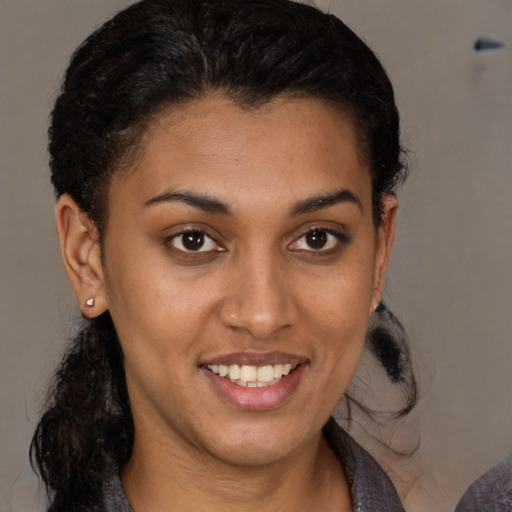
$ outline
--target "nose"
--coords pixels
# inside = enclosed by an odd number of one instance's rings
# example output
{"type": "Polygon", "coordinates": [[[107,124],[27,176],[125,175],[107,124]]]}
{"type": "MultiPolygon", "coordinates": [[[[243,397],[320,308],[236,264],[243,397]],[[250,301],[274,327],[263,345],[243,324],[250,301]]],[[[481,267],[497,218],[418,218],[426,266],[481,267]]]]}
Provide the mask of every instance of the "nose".
{"type": "Polygon", "coordinates": [[[226,327],[247,332],[255,339],[264,340],[271,338],[279,331],[294,324],[298,316],[290,284],[278,262],[271,258],[254,258],[239,265],[235,269],[231,269],[229,281],[227,286],[229,290],[220,306],[220,320],[226,327]]]}

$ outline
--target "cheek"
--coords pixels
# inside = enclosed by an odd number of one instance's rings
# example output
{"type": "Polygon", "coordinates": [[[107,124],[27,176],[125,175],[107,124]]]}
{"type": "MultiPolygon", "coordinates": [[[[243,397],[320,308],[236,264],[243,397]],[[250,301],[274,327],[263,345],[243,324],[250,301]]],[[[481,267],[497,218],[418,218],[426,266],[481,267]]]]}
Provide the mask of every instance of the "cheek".
{"type": "Polygon", "coordinates": [[[368,310],[372,295],[373,287],[373,260],[369,257],[365,258],[355,257],[340,266],[321,279],[312,278],[303,286],[307,293],[304,293],[303,304],[308,311],[308,315],[313,319],[316,317],[320,323],[341,331],[366,324],[368,320],[368,310]]]}
{"type": "Polygon", "coordinates": [[[303,303],[302,317],[314,336],[314,345],[318,360],[324,371],[331,375],[331,380],[342,392],[347,385],[358,364],[364,346],[373,287],[373,259],[358,258],[346,263],[320,283],[311,283],[306,287],[312,291],[306,294],[303,303]]]}
{"type": "Polygon", "coordinates": [[[143,362],[150,359],[164,361],[190,358],[192,354],[191,349],[198,338],[201,331],[206,328],[215,308],[214,286],[206,279],[194,279],[185,271],[181,272],[171,267],[165,257],[157,258],[154,251],[136,250],[133,243],[130,252],[117,251],[117,255],[125,254],[107,263],[106,270],[107,297],[110,311],[124,351],[127,358],[132,355],[143,362]]]}
{"type": "Polygon", "coordinates": [[[347,299],[344,294],[335,294],[332,300],[338,299],[338,303],[331,303],[329,308],[325,310],[324,321],[316,326],[315,330],[317,334],[315,345],[317,368],[315,368],[323,377],[323,389],[321,394],[332,409],[341,400],[354,374],[361,359],[365,343],[368,320],[368,292],[366,288],[362,296],[363,300],[347,299]]]}

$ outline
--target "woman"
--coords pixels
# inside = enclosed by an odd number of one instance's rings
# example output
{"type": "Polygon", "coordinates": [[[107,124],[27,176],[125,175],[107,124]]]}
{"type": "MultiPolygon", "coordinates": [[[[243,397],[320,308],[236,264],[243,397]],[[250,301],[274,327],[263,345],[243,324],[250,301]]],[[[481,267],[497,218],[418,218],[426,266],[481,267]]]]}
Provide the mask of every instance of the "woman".
{"type": "Polygon", "coordinates": [[[377,463],[329,418],[357,369],[372,316],[369,344],[393,382],[404,384],[410,391],[404,414],[415,404],[415,390],[405,347],[399,346],[377,320],[384,317],[397,322],[380,303],[394,235],[397,204],[394,189],[403,178],[398,117],[391,84],[376,57],[340,20],[307,6],[284,0],[145,0],[126,9],[90,36],[74,55],[52,115],[50,146],[52,179],[57,195],[57,225],[64,266],[86,321],[59,368],[47,408],[32,442],[32,457],[48,489],[53,510],[223,510],[235,506],[242,510],[403,510],[395,489],[377,463]]]}

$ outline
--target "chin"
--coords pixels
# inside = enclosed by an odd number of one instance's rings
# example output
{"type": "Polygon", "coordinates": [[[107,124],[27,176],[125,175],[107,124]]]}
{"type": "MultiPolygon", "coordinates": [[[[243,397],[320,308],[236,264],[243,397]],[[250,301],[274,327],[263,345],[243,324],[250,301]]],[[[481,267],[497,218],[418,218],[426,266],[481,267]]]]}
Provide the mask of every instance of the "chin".
{"type": "Polygon", "coordinates": [[[290,457],[297,452],[300,444],[288,442],[281,443],[275,439],[268,439],[265,441],[257,442],[253,440],[231,443],[225,446],[225,449],[220,452],[221,445],[216,447],[216,453],[212,453],[217,459],[229,465],[242,467],[253,468],[272,465],[280,462],[290,457]]]}
{"type": "Polygon", "coordinates": [[[316,428],[311,434],[311,428],[302,427],[295,422],[291,423],[289,418],[281,422],[271,421],[258,421],[254,418],[250,418],[243,424],[232,422],[230,428],[220,427],[220,432],[214,437],[215,433],[211,431],[212,436],[210,440],[211,447],[210,452],[214,457],[228,464],[235,466],[254,467],[274,464],[286,459],[299,452],[301,448],[315,437],[316,428]]]}

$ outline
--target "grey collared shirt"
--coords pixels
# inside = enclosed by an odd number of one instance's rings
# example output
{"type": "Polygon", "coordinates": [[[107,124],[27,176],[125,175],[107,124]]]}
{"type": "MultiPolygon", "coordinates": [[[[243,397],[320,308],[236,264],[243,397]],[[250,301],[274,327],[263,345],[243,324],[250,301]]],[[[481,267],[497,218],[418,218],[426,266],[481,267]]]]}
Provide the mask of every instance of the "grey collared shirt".
{"type": "Polygon", "coordinates": [[[457,507],[455,512],[512,512],[512,454],[504,460],[485,473],[474,482],[467,490],[464,494],[457,507]]]}

